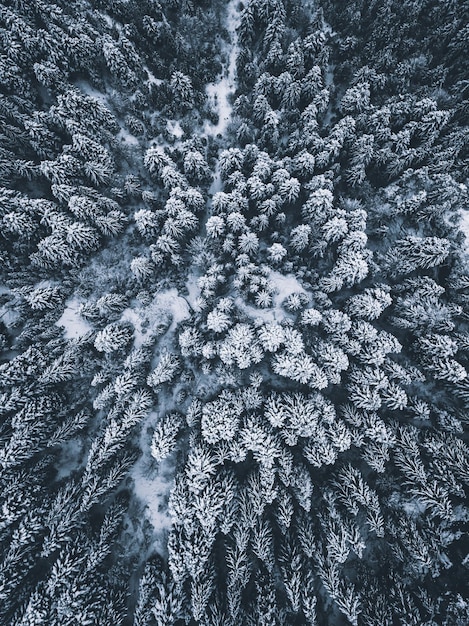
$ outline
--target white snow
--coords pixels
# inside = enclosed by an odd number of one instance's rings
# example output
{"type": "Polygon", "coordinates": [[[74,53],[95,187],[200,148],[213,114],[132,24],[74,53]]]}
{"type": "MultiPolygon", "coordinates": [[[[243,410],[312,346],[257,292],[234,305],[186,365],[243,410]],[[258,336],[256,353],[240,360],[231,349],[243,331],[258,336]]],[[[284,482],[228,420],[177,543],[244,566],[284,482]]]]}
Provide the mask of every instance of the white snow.
{"type": "Polygon", "coordinates": [[[212,182],[208,190],[209,196],[213,197],[217,193],[221,192],[223,189],[223,184],[220,171],[218,161],[214,173],[214,177],[212,182]]]}
{"type": "Polygon", "coordinates": [[[169,120],[167,120],[167,128],[170,133],[174,136],[179,139],[185,134],[184,131],[181,126],[179,121],[169,120]]]}
{"type": "Polygon", "coordinates": [[[306,291],[293,274],[284,275],[277,271],[271,271],[268,276],[268,279],[275,285],[277,292],[273,299],[274,308],[279,308],[284,300],[293,293],[306,293],[306,291]]]}
{"type": "Polygon", "coordinates": [[[255,321],[259,320],[263,322],[268,323],[276,321],[280,321],[286,317],[285,313],[282,309],[278,310],[277,308],[265,308],[263,309],[255,307],[246,303],[243,298],[239,297],[235,299],[235,304],[239,310],[255,321]]]}
{"type": "Polygon", "coordinates": [[[75,84],[82,92],[98,101],[107,107],[108,103],[108,98],[106,94],[95,89],[90,85],[88,81],[84,80],[78,80],[75,84]]]}
{"type": "MultiPolygon", "coordinates": [[[[15,311],[13,304],[11,302],[7,302],[6,304],[0,307],[0,320],[4,323],[7,328],[9,328],[19,319],[20,315],[18,311],[15,311]]],[[[0,294],[10,294],[12,290],[5,286],[0,286],[0,294]]]]}
{"type": "Polygon", "coordinates": [[[227,27],[230,34],[231,42],[228,64],[223,66],[221,75],[216,82],[208,84],[206,88],[206,92],[212,105],[216,108],[219,118],[217,125],[206,121],[204,125],[204,130],[205,134],[214,136],[224,133],[229,123],[232,112],[232,107],[228,97],[235,92],[236,66],[236,60],[239,52],[238,39],[236,30],[239,23],[240,15],[238,9],[239,0],[230,0],[227,9],[227,27]]]}
{"type": "Polygon", "coordinates": [[[156,306],[171,313],[172,317],[172,322],[168,332],[173,331],[180,322],[190,318],[190,307],[188,301],[183,297],[179,295],[176,288],[171,289],[157,294],[155,301],[156,306]]]}
{"type": "Polygon", "coordinates": [[[167,508],[167,501],[171,490],[174,484],[174,467],[170,457],[166,460],[158,464],[151,458],[149,439],[151,432],[159,420],[159,413],[152,411],[147,418],[142,426],[140,443],[143,454],[131,471],[131,476],[134,481],[134,492],[144,507],[144,513],[154,530],[154,549],[163,555],[166,551],[166,535],[172,527],[172,520],[167,508]]]}
{"type": "Polygon", "coordinates": [[[115,27],[120,33],[122,30],[122,24],[118,23],[117,21],[107,14],[103,12],[99,12],[99,13],[103,18],[105,20],[108,27],[111,28],[115,27]]]}
{"type": "Polygon", "coordinates": [[[466,239],[465,244],[465,248],[468,253],[469,251],[469,209],[464,209],[462,212],[460,223],[460,227],[465,236],[466,239]]]}
{"type": "Polygon", "coordinates": [[[198,277],[194,273],[190,273],[185,283],[188,293],[187,301],[190,305],[193,310],[197,311],[199,308],[197,300],[201,295],[200,289],[197,284],[198,277]]]}
{"type": "Polygon", "coordinates": [[[139,145],[139,141],[138,138],[133,135],[124,128],[121,127],[121,129],[117,135],[116,138],[120,140],[122,140],[126,143],[130,145],[139,145]]]}
{"type": "Polygon", "coordinates": [[[271,270],[268,275],[268,278],[276,288],[276,292],[273,296],[272,301],[272,306],[267,308],[259,308],[246,304],[242,297],[235,298],[235,303],[239,310],[240,310],[254,320],[261,320],[266,323],[275,321],[279,322],[290,316],[282,306],[283,301],[289,296],[294,293],[307,293],[306,291],[293,274],[284,275],[277,271],[271,270]]]}
{"type": "Polygon", "coordinates": [[[178,324],[190,317],[190,303],[184,297],[179,295],[176,287],[168,290],[158,293],[150,304],[144,307],[138,305],[125,308],[120,317],[120,322],[130,322],[134,327],[134,347],[139,348],[144,344],[147,339],[151,341],[152,334],[160,324],[170,315],[171,321],[166,333],[172,333],[178,324]]]}
{"type": "Polygon", "coordinates": [[[56,325],[64,327],[65,330],[64,335],[66,339],[75,339],[80,337],[93,330],[92,326],[80,316],[79,309],[82,303],[78,298],[74,296],[66,301],[66,307],[61,317],[57,320],[56,325]]]}
{"type": "Polygon", "coordinates": [[[130,322],[134,327],[134,347],[138,349],[142,346],[146,338],[145,331],[142,327],[142,317],[139,313],[138,310],[128,307],[122,313],[120,320],[122,322],[130,322]]]}
{"type": "Polygon", "coordinates": [[[148,81],[150,84],[154,84],[158,86],[160,86],[163,82],[163,80],[155,77],[153,73],[149,70],[147,66],[144,66],[144,68],[147,73],[148,77],[148,81]]]}
{"type": "Polygon", "coordinates": [[[335,64],[329,63],[325,78],[325,86],[328,87],[334,84],[334,78],[335,64]]]}
{"type": "MultiPolygon", "coordinates": [[[[171,457],[161,463],[157,464],[150,454],[150,439],[151,433],[159,420],[161,414],[166,412],[172,404],[172,398],[167,398],[163,393],[159,398],[158,406],[160,410],[151,412],[142,425],[140,440],[142,455],[130,472],[134,482],[134,493],[143,506],[144,513],[154,532],[153,549],[162,554],[166,553],[166,539],[172,525],[172,520],[167,508],[167,503],[170,491],[174,484],[174,462],[171,457]]],[[[121,321],[130,321],[134,326],[134,344],[136,348],[140,347],[167,315],[171,315],[171,323],[165,334],[170,336],[180,322],[190,317],[190,304],[184,297],[180,296],[176,288],[159,292],[148,306],[127,307],[121,315],[121,321]],[[146,330],[143,325],[147,324],[146,330]]],[[[164,342],[160,340],[160,348],[164,342]]]]}

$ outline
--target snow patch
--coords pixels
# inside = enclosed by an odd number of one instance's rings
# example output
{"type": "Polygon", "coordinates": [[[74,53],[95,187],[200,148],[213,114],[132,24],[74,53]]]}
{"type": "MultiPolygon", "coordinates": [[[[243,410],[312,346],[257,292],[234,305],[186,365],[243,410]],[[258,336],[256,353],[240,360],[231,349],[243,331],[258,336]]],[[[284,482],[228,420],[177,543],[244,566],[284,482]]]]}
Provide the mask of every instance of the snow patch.
{"type": "MultiPolygon", "coordinates": [[[[213,180],[208,190],[209,197],[213,197],[217,193],[221,192],[224,186],[221,177],[220,168],[219,170],[219,165],[217,162],[216,168],[214,174],[213,180]]],[[[211,199],[209,205],[211,207],[211,199]]]]}
{"type": "MultiPolygon", "coordinates": [[[[0,319],[5,325],[8,328],[12,326],[20,316],[18,312],[14,310],[13,306],[11,302],[7,302],[7,303],[0,307],[0,319]]],[[[6,286],[0,285],[0,295],[7,294],[12,294],[11,289],[6,286]]]]}
{"type": "Polygon", "coordinates": [[[465,248],[466,252],[469,252],[469,210],[464,210],[463,209],[462,214],[460,221],[460,227],[465,236],[466,239],[465,244],[465,248]]]}
{"type": "Polygon", "coordinates": [[[179,295],[176,288],[171,289],[156,295],[155,302],[156,306],[171,313],[172,317],[172,323],[167,332],[175,331],[174,330],[179,323],[189,318],[191,314],[188,301],[183,297],[179,295]]]}
{"type": "Polygon", "coordinates": [[[248,304],[240,297],[236,298],[235,303],[239,310],[254,320],[260,320],[266,323],[275,321],[280,322],[287,318],[291,318],[291,316],[281,305],[287,297],[294,293],[308,293],[293,274],[284,275],[277,271],[271,270],[268,275],[268,278],[277,290],[273,296],[272,301],[272,306],[267,308],[258,308],[248,304]]]}
{"type": "Polygon", "coordinates": [[[197,301],[201,294],[200,289],[197,284],[198,277],[194,273],[190,273],[185,283],[186,288],[188,292],[187,301],[192,309],[195,311],[199,310],[198,302],[197,301]]]}
{"type": "Polygon", "coordinates": [[[241,297],[235,298],[235,304],[240,311],[252,319],[261,323],[270,323],[275,321],[280,322],[286,317],[286,313],[283,309],[273,308],[261,309],[248,304],[241,297]]]}
{"type": "Polygon", "coordinates": [[[138,146],[139,142],[138,138],[133,135],[128,131],[124,128],[121,127],[121,129],[117,135],[116,138],[123,141],[128,144],[130,145],[134,145],[138,146]]]}
{"type": "Polygon", "coordinates": [[[122,322],[130,322],[134,327],[134,347],[138,349],[144,344],[146,337],[146,330],[142,326],[143,319],[138,310],[129,307],[125,309],[122,313],[120,320],[122,322]]]}
{"type": "Polygon", "coordinates": [[[179,121],[169,120],[167,120],[167,128],[168,132],[169,132],[178,139],[179,139],[185,134],[184,131],[181,126],[179,121]]]}
{"type": "Polygon", "coordinates": [[[64,335],[66,339],[75,339],[84,335],[93,330],[92,326],[80,316],[79,309],[82,303],[77,297],[73,297],[66,301],[66,307],[62,315],[56,323],[57,326],[62,326],[65,330],[64,335]]]}
{"type": "Polygon", "coordinates": [[[239,52],[238,39],[236,30],[239,24],[240,16],[238,9],[239,0],[231,0],[228,5],[227,12],[227,26],[231,40],[231,47],[229,55],[228,64],[223,66],[222,72],[220,77],[216,82],[208,84],[206,88],[206,92],[211,103],[217,111],[219,119],[216,125],[206,121],[204,125],[204,130],[205,134],[214,136],[224,133],[230,121],[232,112],[232,106],[229,100],[230,96],[235,93],[236,85],[236,60],[239,52]]]}
{"type": "Polygon", "coordinates": [[[154,529],[154,539],[153,548],[161,554],[165,554],[167,550],[166,545],[166,536],[172,526],[172,520],[167,507],[167,503],[170,492],[174,484],[174,475],[175,469],[170,457],[166,460],[157,464],[151,456],[150,451],[149,437],[160,418],[159,413],[152,411],[146,419],[142,426],[140,446],[143,452],[141,457],[131,470],[130,474],[134,482],[134,493],[144,507],[144,515],[154,529]]]}
{"type": "Polygon", "coordinates": [[[75,84],[82,92],[98,101],[104,105],[108,108],[108,98],[106,94],[97,90],[91,86],[89,82],[85,80],[78,80],[75,84]]]}
{"type": "Polygon", "coordinates": [[[273,298],[274,307],[276,308],[280,307],[282,302],[289,296],[294,293],[306,293],[306,291],[293,274],[284,275],[277,271],[271,271],[268,276],[268,279],[274,284],[277,291],[273,298]]]}
{"type": "Polygon", "coordinates": [[[115,27],[120,33],[122,30],[122,24],[119,23],[109,15],[103,12],[99,12],[99,14],[105,21],[109,29],[111,29],[115,27]]]}
{"type": "Polygon", "coordinates": [[[154,84],[158,86],[160,86],[163,82],[163,80],[155,77],[153,73],[149,70],[147,66],[143,67],[147,73],[148,77],[148,81],[150,84],[154,84]]]}
{"type": "Polygon", "coordinates": [[[172,333],[179,323],[189,318],[191,314],[190,307],[190,303],[183,297],[179,295],[176,287],[168,290],[158,293],[150,304],[145,307],[140,306],[130,307],[123,310],[120,319],[121,322],[130,322],[134,327],[134,347],[138,349],[147,341],[152,341],[152,335],[162,323],[170,316],[171,322],[165,333],[172,333]]]}

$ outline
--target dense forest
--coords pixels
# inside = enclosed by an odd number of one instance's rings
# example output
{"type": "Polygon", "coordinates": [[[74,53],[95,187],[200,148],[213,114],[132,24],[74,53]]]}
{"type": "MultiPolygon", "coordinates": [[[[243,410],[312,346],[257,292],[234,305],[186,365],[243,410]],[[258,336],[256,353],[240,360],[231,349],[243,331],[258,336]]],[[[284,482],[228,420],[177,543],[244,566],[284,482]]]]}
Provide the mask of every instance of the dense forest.
{"type": "Polygon", "coordinates": [[[0,0],[0,624],[8,626],[465,626],[469,623],[469,3],[461,0],[0,0]]]}

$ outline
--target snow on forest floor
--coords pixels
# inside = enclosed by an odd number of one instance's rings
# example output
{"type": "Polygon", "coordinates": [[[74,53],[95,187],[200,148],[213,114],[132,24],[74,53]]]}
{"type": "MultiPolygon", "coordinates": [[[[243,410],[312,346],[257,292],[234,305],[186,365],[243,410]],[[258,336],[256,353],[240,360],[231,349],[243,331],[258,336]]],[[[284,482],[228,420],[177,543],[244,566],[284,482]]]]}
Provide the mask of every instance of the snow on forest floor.
{"type": "Polygon", "coordinates": [[[130,145],[133,145],[138,146],[140,143],[138,138],[133,135],[127,130],[125,128],[121,128],[119,132],[116,136],[116,140],[117,139],[121,140],[130,145]]]}
{"type": "Polygon", "coordinates": [[[172,323],[168,332],[174,331],[177,325],[182,321],[190,317],[190,308],[186,299],[178,294],[177,288],[173,288],[167,291],[159,293],[156,298],[158,306],[171,312],[172,318],[172,323]]]}
{"type": "Polygon", "coordinates": [[[182,296],[180,296],[176,288],[173,288],[157,293],[153,300],[149,305],[128,307],[123,311],[120,320],[122,322],[130,322],[134,327],[134,348],[140,348],[146,340],[151,338],[154,333],[158,333],[157,329],[160,325],[164,325],[167,320],[169,324],[166,334],[173,333],[178,324],[190,317],[190,303],[182,296]]]}
{"type": "Polygon", "coordinates": [[[98,90],[91,86],[89,82],[85,80],[79,80],[74,83],[84,94],[89,96],[95,99],[108,108],[109,108],[109,100],[108,95],[98,90]]]}
{"type": "Polygon", "coordinates": [[[179,121],[171,120],[167,120],[167,129],[172,135],[178,139],[181,139],[185,133],[181,126],[179,121]]]}
{"type": "MultiPolygon", "coordinates": [[[[150,413],[142,425],[140,436],[141,455],[130,472],[134,485],[134,493],[143,509],[145,518],[153,529],[153,549],[160,553],[166,553],[166,539],[172,523],[167,504],[170,492],[174,484],[175,461],[172,457],[159,464],[151,456],[150,445],[151,435],[164,410],[168,408],[165,398],[161,398],[157,410],[150,413]]],[[[120,322],[131,322],[134,328],[134,347],[139,348],[147,342],[153,342],[155,335],[159,336],[158,351],[172,342],[177,325],[191,316],[191,309],[197,309],[197,299],[201,293],[196,283],[196,277],[190,274],[186,282],[189,296],[185,298],[174,288],[159,292],[149,304],[144,305],[135,300],[121,313],[120,322]],[[166,328],[161,336],[161,326],[166,328]]],[[[207,136],[223,135],[227,130],[232,114],[232,106],[230,100],[236,89],[236,62],[239,50],[236,30],[240,21],[239,0],[230,0],[226,8],[226,25],[230,38],[223,51],[227,59],[217,80],[206,87],[207,95],[219,118],[216,125],[206,121],[202,132],[207,136]]],[[[65,310],[56,325],[64,327],[64,336],[68,339],[75,339],[92,330],[91,325],[80,316],[79,310],[82,302],[77,295],[67,300],[65,310]]],[[[93,88],[87,81],[78,81],[77,86],[86,94],[107,105],[107,96],[93,88]]],[[[167,120],[167,130],[179,141],[185,134],[178,120],[167,120]]],[[[129,145],[138,145],[139,140],[123,127],[116,137],[129,145]]],[[[210,196],[223,188],[217,162],[214,180],[209,190],[210,196]]],[[[163,81],[155,77],[145,65],[149,83],[159,86],[163,81]]]]}
{"type": "MultiPolygon", "coordinates": [[[[11,303],[8,303],[0,306],[0,321],[8,328],[12,327],[17,320],[18,320],[20,316],[19,312],[15,310],[11,303]]],[[[5,286],[0,285],[0,295],[5,294],[11,294],[11,289],[5,286]]]]}
{"type": "Polygon", "coordinates": [[[79,310],[82,303],[78,297],[74,296],[66,301],[66,306],[64,311],[56,323],[57,326],[61,326],[65,329],[64,336],[67,339],[75,339],[84,335],[93,330],[92,326],[85,320],[81,316],[79,310]]]}
{"type": "Polygon", "coordinates": [[[232,106],[230,102],[230,96],[235,92],[236,84],[236,62],[239,51],[238,39],[236,30],[238,26],[240,18],[240,14],[238,8],[239,0],[231,0],[227,7],[226,25],[231,39],[231,43],[229,47],[228,65],[224,64],[220,77],[213,83],[207,84],[206,91],[209,99],[217,111],[219,119],[216,125],[206,121],[203,129],[205,134],[215,136],[219,134],[224,134],[230,121],[232,112],[232,106]]]}
{"type": "Polygon", "coordinates": [[[272,306],[267,308],[259,308],[249,305],[239,296],[235,301],[235,303],[241,311],[253,319],[261,319],[266,322],[281,321],[289,315],[282,306],[283,301],[294,293],[308,293],[293,274],[284,275],[277,271],[272,271],[269,273],[268,278],[276,288],[276,292],[272,299],[272,306]]]}
{"type": "MultiPolygon", "coordinates": [[[[140,442],[141,456],[133,467],[130,474],[134,484],[134,494],[143,507],[145,517],[153,529],[152,549],[165,555],[167,534],[171,530],[172,522],[167,505],[169,495],[174,484],[175,466],[171,457],[157,464],[151,455],[150,448],[151,435],[162,414],[169,410],[172,400],[163,394],[159,398],[157,411],[151,411],[141,427],[140,442]]],[[[130,321],[134,326],[135,348],[139,347],[151,336],[158,326],[168,321],[169,326],[157,345],[161,349],[165,342],[171,340],[178,324],[190,317],[190,303],[180,295],[175,287],[158,293],[150,304],[144,307],[127,308],[122,312],[121,321],[130,321]]]]}
{"type": "Polygon", "coordinates": [[[149,443],[153,430],[160,418],[160,412],[152,411],[145,421],[141,429],[140,444],[142,455],[131,470],[131,477],[134,482],[134,493],[144,507],[144,515],[153,528],[153,548],[160,553],[166,553],[166,536],[172,525],[172,520],[167,505],[169,494],[174,484],[174,464],[171,457],[157,464],[151,456],[149,443]]]}
{"type": "Polygon", "coordinates": [[[144,68],[147,73],[148,77],[148,82],[151,84],[155,84],[156,86],[160,86],[163,82],[163,80],[156,77],[154,75],[146,65],[145,64],[144,68]]]}
{"type": "Polygon", "coordinates": [[[460,227],[465,236],[466,239],[465,244],[465,249],[468,253],[469,251],[469,210],[463,210],[460,222],[460,227]]]}
{"type": "Polygon", "coordinates": [[[223,182],[222,182],[220,170],[218,161],[215,168],[213,180],[208,190],[209,197],[213,197],[217,193],[223,190],[223,182]]]}
{"type": "Polygon", "coordinates": [[[277,271],[271,270],[268,275],[268,279],[275,285],[277,292],[273,298],[273,302],[274,308],[279,308],[284,300],[293,293],[306,293],[304,288],[293,274],[284,275],[277,271]]]}
{"type": "Polygon", "coordinates": [[[190,273],[185,283],[188,292],[187,301],[192,309],[195,311],[199,310],[198,302],[197,301],[200,296],[200,289],[197,283],[198,278],[194,273],[190,273]]]}

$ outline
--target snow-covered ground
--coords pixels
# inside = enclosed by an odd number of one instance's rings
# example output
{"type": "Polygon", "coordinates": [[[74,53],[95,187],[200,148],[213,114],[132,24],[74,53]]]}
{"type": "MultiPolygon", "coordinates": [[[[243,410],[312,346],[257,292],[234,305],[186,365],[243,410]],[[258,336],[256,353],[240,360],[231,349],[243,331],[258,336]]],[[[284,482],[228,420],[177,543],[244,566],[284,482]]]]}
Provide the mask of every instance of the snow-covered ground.
{"type": "Polygon", "coordinates": [[[268,276],[269,279],[276,288],[276,292],[272,299],[272,306],[265,308],[260,308],[249,305],[240,297],[236,298],[235,303],[238,308],[244,313],[253,319],[263,320],[266,323],[275,321],[279,322],[288,317],[288,314],[282,306],[283,301],[294,293],[306,293],[306,291],[293,274],[284,275],[277,271],[272,270],[268,276]]]}
{"type": "Polygon", "coordinates": [[[78,80],[75,84],[82,92],[98,101],[102,104],[108,107],[109,100],[108,95],[102,92],[97,90],[91,86],[89,82],[85,80],[78,80]]]}
{"type": "MultiPolygon", "coordinates": [[[[8,329],[16,322],[19,317],[19,313],[15,310],[11,303],[8,303],[0,307],[0,319],[8,329]]],[[[11,294],[11,289],[5,286],[0,285],[0,295],[5,294],[11,294]]]]}
{"type": "MultiPolygon", "coordinates": [[[[134,482],[134,493],[142,505],[145,517],[153,529],[153,549],[162,554],[166,554],[166,546],[167,534],[171,528],[172,520],[167,508],[167,503],[169,495],[174,483],[174,463],[171,457],[157,464],[151,456],[150,449],[151,434],[162,415],[172,408],[173,404],[172,396],[167,396],[163,393],[159,396],[158,411],[152,411],[145,420],[141,428],[140,443],[142,454],[131,470],[131,476],[134,482]]],[[[129,307],[124,310],[121,316],[121,321],[130,321],[134,326],[134,344],[136,348],[140,347],[162,321],[170,317],[171,321],[164,338],[160,338],[159,347],[171,338],[178,324],[190,317],[190,305],[184,297],[180,296],[176,288],[172,288],[158,293],[150,304],[144,307],[129,307]]]]}
{"type": "Polygon", "coordinates": [[[238,39],[236,30],[239,24],[240,16],[238,8],[239,0],[230,0],[227,7],[226,25],[230,35],[231,41],[229,52],[228,63],[224,65],[220,76],[214,83],[210,83],[206,88],[207,94],[212,105],[217,111],[219,118],[217,124],[213,124],[207,121],[205,122],[204,129],[205,134],[214,136],[224,133],[230,121],[232,112],[232,106],[230,102],[230,96],[235,92],[236,86],[236,60],[239,52],[238,39]]]}
{"type": "Polygon", "coordinates": [[[218,162],[217,163],[215,169],[212,183],[208,190],[209,197],[213,197],[217,193],[223,190],[223,182],[222,182],[220,170],[218,162]]]}
{"type": "Polygon", "coordinates": [[[163,82],[163,80],[155,77],[153,73],[149,70],[147,66],[144,66],[145,71],[147,72],[148,78],[148,82],[151,84],[155,84],[156,86],[160,86],[163,82]]]}
{"type": "Polygon", "coordinates": [[[142,426],[141,433],[141,442],[142,455],[132,469],[131,476],[134,481],[134,490],[135,494],[142,504],[146,518],[153,528],[154,532],[154,539],[153,548],[160,553],[166,553],[166,533],[171,529],[172,521],[167,508],[167,501],[174,482],[174,469],[171,457],[164,461],[157,464],[150,455],[149,434],[153,430],[160,418],[159,413],[152,411],[147,418],[142,426]]]}
{"type": "Polygon", "coordinates": [[[182,138],[184,134],[184,131],[181,126],[179,121],[172,120],[168,120],[167,123],[167,128],[170,133],[175,137],[178,139],[182,138]]]}
{"type": "Polygon", "coordinates": [[[284,275],[277,271],[269,271],[268,279],[275,285],[277,292],[273,298],[273,308],[279,308],[284,300],[293,293],[306,293],[304,288],[293,274],[284,275]]]}
{"type": "Polygon", "coordinates": [[[82,302],[75,296],[66,301],[66,307],[61,317],[57,320],[56,325],[64,327],[64,335],[66,339],[75,339],[80,337],[93,330],[92,326],[80,316],[79,310],[82,302]]]}
{"type": "Polygon", "coordinates": [[[124,128],[122,126],[119,132],[116,137],[118,140],[122,140],[126,143],[130,145],[133,145],[138,146],[139,142],[138,138],[133,135],[128,131],[124,128]]]}
{"type": "Polygon", "coordinates": [[[137,309],[129,307],[123,310],[120,320],[122,322],[130,322],[134,327],[134,347],[138,349],[142,346],[148,336],[146,330],[144,329],[142,324],[144,320],[142,316],[137,309]]]}
{"type": "Polygon", "coordinates": [[[134,347],[138,348],[142,346],[146,340],[151,338],[157,327],[167,319],[170,318],[170,325],[166,332],[167,334],[171,334],[179,323],[189,318],[191,313],[189,302],[182,296],[180,296],[176,288],[172,288],[158,293],[150,304],[144,307],[137,305],[129,307],[123,310],[120,320],[122,322],[131,322],[134,327],[134,347]]]}
{"type": "Polygon", "coordinates": [[[193,310],[196,311],[199,309],[198,303],[197,301],[200,296],[200,289],[197,284],[198,277],[194,273],[190,273],[185,283],[188,293],[187,301],[190,305],[193,310]]]}
{"type": "Polygon", "coordinates": [[[167,291],[159,293],[156,298],[156,302],[159,307],[170,312],[172,316],[172,322],[168,332],[174,331],[177,325],[190,317],[190,308],[186,299],[178,294],[177,288],[173,288],[167,291]]]}
{"type": "Polygon", "coordinates": [[[467,210],[463,210],[462,213],[460,223],[460,227],[466,238],[465,247],[466,250],[469,254],[469,209],[467,210]]]}
{"type": "MultiPolygon", "coordinates": [[[[146,518],[154,530],[153,548],[160,553],[166,553],[166,535],[171,530],[172,521],[167,509],[167,501],[174,482],[174,461],[171,457],[158,465],[150,455],[149,437],[160,418],[162,412],[169,410],[168,398],[161,397],[158,406],[158,412],[152,411],[142,426],[140,443],[142,455],[132,469],[131,476],[134,482],[134,493],[141,503],[146,518]]],[[[130,321],[134,327],[134,345],[137,349],[152,335],[154,330],[170,316],[171,322],[164,336],[159,341],[159,348],[172,339],[174,331],[179,323],[190,318],[191,309],[197,309],[197,299],[200,294],[196,276],[189,274],[186,283],[189,295],[187,299],[179,294],[175,287],[158,293],[150,304],[143,306],[136,303],[131,305],[122,312],[121,321],[130,321]]],[[[239,0],[231,0],[227,7],[226,25],[232,42],[226,52],[228,59],[218,80],[207,86],[207,93],[219,116],[218,124],[205,123],[203,131],[206,135],[214,136],[225,133],[231,118],[232,110],[230,99],[236,88],[236,61],[238,50],[236,29],[238,25],[240,16],[237,7],[239,0]]],[[[167,120],[167,129],[178,141],[185,135],[179,122],[174,120],[167,120]]],[[[208,194],[212,195],[222,189],[222,183],[217,166],[214,180],[208,194]]],[[[150,82],[159,85],[162,81],[154,77],[146,67],[150,82]]],[[[293,284],[292,289],[297,290],[293,284]]]]}

